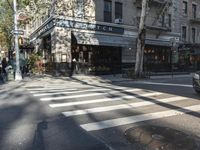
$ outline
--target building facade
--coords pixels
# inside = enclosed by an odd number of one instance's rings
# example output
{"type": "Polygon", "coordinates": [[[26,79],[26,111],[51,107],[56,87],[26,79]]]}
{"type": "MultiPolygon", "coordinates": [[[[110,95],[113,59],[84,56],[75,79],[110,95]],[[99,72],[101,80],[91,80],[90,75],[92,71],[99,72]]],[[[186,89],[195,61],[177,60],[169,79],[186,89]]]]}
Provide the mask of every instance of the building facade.
{"type": "Polygon", "coordinates": [[[196,0],[183,0],[179,2],[180,8],[180,28],[181,38],[182,44],[180,44],[179,49],[179,61],[180,67],[184,70],[199,70],[200,68],[200,14],[198,11],[200,8],[200,1],[196,0]]]}
{"type": "MultiPolygon", "coordinates": [[[[30,37],[32,42],[36,45],[36,50],[42,52],[48,69],[51,72],[69,75],[73,73],[82,73],[86,74],[91,73],[98,73],[102,74],[113,73],[119,73],[124,69],[129,68],[133,68],[135,63],[136,47],[136,42],[141,9],[141,0],[58,0],[53,2],[47,14],[48,17],[40,16],[33,21],[33,28],[34,30],[30,37]]],[[[174,43],[179,40],[180,34],[180,27],[177,22],[179,17],[177,6],[180,4],[174,0],[153,0],[149,2],[146,23],[146,33],[144,63],[145,71],[169,71],[172,63],[172,55],[171,50],[174,43]]]]}

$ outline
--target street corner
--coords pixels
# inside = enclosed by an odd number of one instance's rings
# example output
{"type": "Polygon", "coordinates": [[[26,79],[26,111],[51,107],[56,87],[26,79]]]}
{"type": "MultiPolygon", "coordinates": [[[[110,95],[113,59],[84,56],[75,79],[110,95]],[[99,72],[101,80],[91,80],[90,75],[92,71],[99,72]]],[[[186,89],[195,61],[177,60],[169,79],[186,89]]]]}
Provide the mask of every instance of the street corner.
{"type": "Polygon", "coordinates": [[[143,126],[139,126],[127,129],[125,132],[125,136],[128,141],[132,144],[139,144],[143,149],[152,150],[196,150],[200,149],[200,140],[199,138],[192,135],[190,135],[181,131],[177,130],[167,127],[158,126],[150,125],[145,125],[143,126]]]}

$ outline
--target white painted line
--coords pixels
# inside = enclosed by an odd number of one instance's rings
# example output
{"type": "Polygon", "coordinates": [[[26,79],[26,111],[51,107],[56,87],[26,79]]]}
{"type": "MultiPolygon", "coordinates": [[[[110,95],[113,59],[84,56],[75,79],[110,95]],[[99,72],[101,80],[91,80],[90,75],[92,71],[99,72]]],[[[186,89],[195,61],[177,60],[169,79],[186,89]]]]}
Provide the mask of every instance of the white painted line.
{"type": "Polygon", "coordinates": [[[47,93],[50,92],[54,93],[57,92],[62,92],[71,91],[69,92],[74,91],[78,89],[51,89],[53,90],[49,89],[51,90],[43,90],[33,91],[29,91],[30,93],[35,94],[41,94],[45,92],[47,93]]]}
{"type": "Polygon", "coordinates": [[[160,85],[173,86],[186,87],[192,87],[192,85],[184,84],[179,84],[165,83],[160,83],[156,82],[158,83],[152,82],[139,82],[137,83],[145,84],[156,85],[160,85]]]}
{"type": "Polygon", "coordinates": [[[65,107],[71,106],[82,105],[95,103],[108,102],[115,101],[119,101],[124,99],[128,100],[129,99],[133,99],[139,97],[155,96],[157,96],[163,94],[163,93],[158,92],[154,92],[152,93],[148,93],[132,96],[130,95],[122,96],[118,98],[108,98],[98,99],[92,100],[82,101],[74,102],[60,103],[52,104],[48,105],[52,108],[65,107]]]}
{"type": "Polygon", "coordinates": [[[73,91],[61,92],[47,93],[35,94],[32,96],[48,96],[52,95],[65,94],[69,94],[78,93],[76,94],[80,93],[87,92],[92,92],[105,91],[118,90],[127,89],[131,89],[129,88],[121,88],[115,89],[117,88],[113,89],[109,89],[101,88],[98,88],[94,89],[88,89],[76,91],[73,91]]]}
{"type": "MultiPolygon", "coordinates": [[[[76,88],[77,87],[73,88],[70,88],[61,86],[57,86],[49,85],[50,86],[45,86],[41,88],[29,88],[31,87],[27,88],[25,88],[29,91],[39,91],[43,90],[41,91],[46,90],[64,90],[62,89],[71,90],[75,90],[73,89],[78,90],[80,90],[77,88],[80,88],[80,87],[76,88]]],[[[82,88],[94,88],[92,89],[97,88],[107,88],[116,89],[114,88],[119,89],[124,89],[128,87],[113,86],[107,86],[109,85],[103,86],[96,86],[86,85],[88,86],[81,85],[81,87],[82,88]]]]}
{"type": "Polygon", "coordinates": [[[131,89],[129,90],[118,91],[114,91],[103,93],[93,93],[78,95],[72,95],[66,96],[52,97],[44,98],[40,98],[41,101],[47,101],[56,100],[60,100],[74,98],[80,98],[94,96],[104,95],[109,94],[113,94],[127,92],[134,92],[143,90],[141,89],[131,89]]]}
{"type": "Polygon", "coordinates": [[[86,87],[81,87],[81,89],[79,88],[80,89],[76,88],[72,88],[71,89],[69,88],[68,88],[64,87],[66,88],[61,87],[53,88],[52,87],[48,88],[44,87],[44,88],[31,89],[27,89],[30,93],[34,94],[38,93],[42,94],[44,92],[55,92],[64,91],[62,92],[67,91],[79,90],[83,91],[81,90],[86,90],[86,88],[89,88],[93,90],[98,89],[104,89],[108,88],[110,90],[119,90],[128,89],[127,87],[111,86],[98,87],[88,86],[87,87],[85,86],[86,87]]]}
{"type": "Polygon", "coordinates": [[[98,107],[89,109],[78,110],[72,111],[62,112],[63,115],[67,117],[72,116],[87,114],[100,112],[104,112],[109,111],[123,109],[129,109],[138,107],[151,105],[161,103],[167,103],[177,101],[188,99],[189,98],[178,96],[177,97],[173,97],[162,99],[153,99],[157,102],[149,102],[149,101],[133,103],[124,104],[111,106],[102,107],[98,107]]]}
{"type": "Polygon", "coordinates": [[[184,114],[192,111],[196,111],[196,112],[200,110],[200,105],[193,105],[195,106],[184,107],[179,109],[164,111],[152,113],[145,114],[133,116],[121,118],[113,119],[104,121],[89,123],[80,125],[81,127],[87,131],[92,131],[104,129],[128,124],[140,122],[149,120],[156,119],[173,116],[179,115],[183,115],[184,114]]]}

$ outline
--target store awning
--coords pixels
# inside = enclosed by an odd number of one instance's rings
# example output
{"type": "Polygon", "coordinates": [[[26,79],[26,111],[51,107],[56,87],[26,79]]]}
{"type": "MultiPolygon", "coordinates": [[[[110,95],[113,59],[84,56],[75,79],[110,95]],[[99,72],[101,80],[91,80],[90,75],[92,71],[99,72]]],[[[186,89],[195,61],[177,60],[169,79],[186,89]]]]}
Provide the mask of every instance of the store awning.
{"type": "Polygon", "coordinates": [[[146,39],[145,42],[145,44],[150,45],[163,46],[171,47],[169,46],[171,46],[170,41],[157,40],[153,39],[146,39]]]}
{"type": "Polygon", "coordinates": [[[108,35],[96,34],[77,32],[73,32],[73,34],[76,40],[77,44],[90,45],[98,45],[107,46],[124,47],[133,47],[133,46],[135,43],[135,39],[132,37],[126,37],[120,36],[108,35]]]}

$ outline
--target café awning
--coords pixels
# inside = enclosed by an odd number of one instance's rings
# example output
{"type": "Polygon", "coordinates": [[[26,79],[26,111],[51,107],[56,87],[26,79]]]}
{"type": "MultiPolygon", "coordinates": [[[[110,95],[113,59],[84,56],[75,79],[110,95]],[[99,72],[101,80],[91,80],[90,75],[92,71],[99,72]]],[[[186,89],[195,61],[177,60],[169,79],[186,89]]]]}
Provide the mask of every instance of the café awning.
{"type": "Polygon", "coordinates": [[[93,33],[95,34],[89,33],[77,32],[73,32],[73,36],[75,37],[77,44],[88,45],[96,45],[107,46],[124,47],[132,47],[134,45],[135,41],[136,40],[132,37],[117,36],[113,35],[107,35],[99,34],[93,33]]]}

